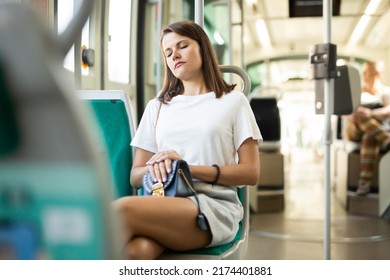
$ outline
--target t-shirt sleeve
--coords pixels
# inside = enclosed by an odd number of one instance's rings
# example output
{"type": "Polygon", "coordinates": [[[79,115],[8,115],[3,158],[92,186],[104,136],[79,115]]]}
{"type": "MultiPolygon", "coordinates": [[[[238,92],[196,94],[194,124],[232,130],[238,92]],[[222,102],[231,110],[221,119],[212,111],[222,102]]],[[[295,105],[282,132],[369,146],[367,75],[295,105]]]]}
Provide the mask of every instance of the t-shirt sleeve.
{"type": "Polygon", "coordinates": [[[241,145],[246,139],[251,138],[258,141],[260,145],[263,139],[255,118],[254,114],[251,108],[248,100],[245,95],[241,93],[241,96],[239,100],[239,104],[234,121],[234,139],[235,149],[238,150],[241,145]]]}
{"type": "Polygon", "coordinates": [[[136,131],[133,139],[130,144],[135,147],[139,148],[155,153],[157,152],[157,148],[155,132],[155,127],[158,109],[159,105],[159,101],[156,99],[154,99],[149,101],[142,116],[141,120],[136,131]]]}

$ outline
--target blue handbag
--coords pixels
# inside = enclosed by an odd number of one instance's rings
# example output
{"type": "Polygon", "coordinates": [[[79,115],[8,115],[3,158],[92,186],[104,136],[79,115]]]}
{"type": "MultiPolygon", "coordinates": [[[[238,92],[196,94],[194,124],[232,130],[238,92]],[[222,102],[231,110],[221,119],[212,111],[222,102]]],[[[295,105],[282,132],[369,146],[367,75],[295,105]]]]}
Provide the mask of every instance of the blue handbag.
{"type": "Polygon", "coordinates": [[[199,211],[198,218],[197,222],[200,229],[204,230],[208,230],[209,227],[206,218],[202,212],[200,206],[199,202],[198,195],[193,186],[193,181],[190,170],[186,161],[182,160],[177,160],[172,162],[172,171],[168,175],[167,181],[163,183],[155,183],[149,171],[144,174],[143,179],[143,185],[144,195],[151,196],[158,196],[162,197],[166,196],[173,197],[185,197],[194,196],[196,200],[199,211]]]}

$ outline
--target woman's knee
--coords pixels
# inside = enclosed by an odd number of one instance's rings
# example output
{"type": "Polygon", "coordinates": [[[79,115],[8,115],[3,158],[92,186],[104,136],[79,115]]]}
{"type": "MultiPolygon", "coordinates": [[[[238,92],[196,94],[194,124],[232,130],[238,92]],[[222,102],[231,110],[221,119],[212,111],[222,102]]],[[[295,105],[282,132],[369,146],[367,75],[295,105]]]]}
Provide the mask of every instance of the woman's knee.
{"type": "Polygon", "coordinates": [[[144,237],[135,237],[129,242],[127,246],[129,259],[136,260],[146,260],[155,259],[162,254],[162,253],[165,249],[164,247],[155,241],[144,237]]]}
{"type": "Polygon", "coordinates": [[[131,197],[123,197],[118,199],[113,202],[112,203],[114,210],[115,213],[122,218],[125,223],[126,226],[129,227],[133,228],[133,222],[139,218],[140,214],[139,215],[139,210],[137,210],[136,201],[131,197]]]}
{"type": "Polygon", "coordinates": [[[134,202],[135,202],[133,197],[122,197],[112,202],[113,208],[117,211],[121,213],[128,213],[133,211],[133,209],[136,209],[134,202]]]}

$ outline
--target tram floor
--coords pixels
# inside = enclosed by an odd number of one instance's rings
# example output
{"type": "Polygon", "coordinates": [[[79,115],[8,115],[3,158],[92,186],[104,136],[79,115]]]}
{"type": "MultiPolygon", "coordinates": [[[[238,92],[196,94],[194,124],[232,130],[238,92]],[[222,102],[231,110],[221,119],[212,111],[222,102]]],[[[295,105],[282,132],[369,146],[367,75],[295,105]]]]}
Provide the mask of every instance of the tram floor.
{"type": "MultiPolygon", "coordinates": [[[[319,260],[324,259],[324,201],[324,164],[322,160],[315,161],[305,150],[294,150],[289,158],[288,169],[284,174],[289,174],[285,181],[285,206],[282,212],[250,214],[250,222],[249,243],[246,258],[250,260],[258,259],[267,260],[319,260]]],[[[332,191],[331,199],[330,238],[328,255],[330,259],[341,260],[390,260],[390,223],[378,217],[351,215],[337,202],[332,191]]]]}

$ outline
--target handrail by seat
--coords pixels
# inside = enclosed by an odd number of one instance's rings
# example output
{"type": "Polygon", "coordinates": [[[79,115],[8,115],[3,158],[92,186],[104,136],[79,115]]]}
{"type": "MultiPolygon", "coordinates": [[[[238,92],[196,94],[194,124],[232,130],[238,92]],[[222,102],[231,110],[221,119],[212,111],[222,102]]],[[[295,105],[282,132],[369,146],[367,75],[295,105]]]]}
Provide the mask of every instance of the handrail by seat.
{"type": "Polygon", "coordinates": [[[243,82],[243,93],[247,96],[249,95],[251,86],[251,82],[247,73],[241,68],[237,66],[233,65],[220,65],[219,68],[222,73],[233,73],[239,75],[243,82]]]}

